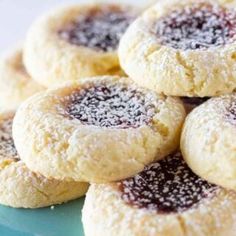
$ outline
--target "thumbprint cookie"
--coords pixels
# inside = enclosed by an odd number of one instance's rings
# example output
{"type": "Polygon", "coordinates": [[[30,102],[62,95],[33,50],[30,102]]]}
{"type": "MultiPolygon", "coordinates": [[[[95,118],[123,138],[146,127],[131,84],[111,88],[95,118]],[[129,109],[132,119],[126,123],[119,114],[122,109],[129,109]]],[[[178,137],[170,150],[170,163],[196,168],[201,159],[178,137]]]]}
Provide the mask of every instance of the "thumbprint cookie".
{"type": "Polygon", "coordinates": [[[120,74],[121,70],[119,63],[117,52],[118,44],[121,37],[131,22],[135,19],[138,14],[140,9],[132,6],[122,4],[94,3],[95,4],[78,5],[70,6],[50,13],[44,16],[34,23],[29,31],[26,41],[24,55],[24,61],[27,69],[32,76],[41,84],[50,87],[65,81],[72,80],[77,80],[83,77],[87,77],[101,75],[109,75],[120,74]]]}
{"type": "Polygon", "coordinates": [[[140,85],[151,89],[159,93],[174,96],[209,97],[231,93],[236,87],[236,9],[236,1],[214,0],[167,0],[163,1],[159,0],[155,6],[149,9],[132,24],[121,39],[119,50],[119,56],[122,67],[131,78],[140,85]]]}
{"type": "Polygon", "coordinates": [[[13,110],[17,108],[21,103],[29,97],[38,92],[44,89],[38,84],[33,80],[31,78],[27,72],[23,64],[22,59],[22,49],[18,48],[3,56],[0,60],[0,108],[6,110],[13,110]]]}
{"type": "Polygon", "coordinates": [[[96,183],[119,180],[134,175],[143,169],[145,165],[163,157],[176,149],[185,115],[185,111],[182,102],[176,98],[166,97],[136,86],[129,78],[122,78],[114,76],[105,76],[86,79],[65,85],[36,95],[25,102],[17,112],[13,126],[13,134],[16,147],[29,168],[48,177],[54,177],[58,179],[72,179],[78,181],[94,182],[96,183]]]}
{"type": "Polygon", "coordinates": [[[184,158],[192,170],[201,177],[211,182],[230,189],[236,190],[236,142],[234,138],[236,134],[236,94],[231,94],[211,99],[197,108],[187,117],[183,130],[181,140],[181,147],[184,158]]]}
{"type": "Polygon", "coordinates": [[[53,179],[48,179],[37,173],[33,172],[27,168],[16,150],[12,136],[12,124],[14,116],[14,112],[2,112],[0,115],[0,204],[6,205],[19,208],[36,208],[43,207],[55,204],[59,204],[80,197],[86,193],[88,187],[88,183],[70,182],[60,181],[53,179]]]}
{"type": "Polygon", "coordinates": [[[168,156],[158,162],[155,162],[148,166],[140,173],[130,178],[115,183],[105,184],[92,184],[87,193],[84,206],[82,212],[82,220],[86,236],[158,236],[184,236],[188,235],[195,236],[207,236],[211,235],[218,236],[234,236],[236,228],[235,217],[236,219],[236,193],[225,190],[202,179],[194,174],[183,160],[181,154],[178,152],[168,156]]]}

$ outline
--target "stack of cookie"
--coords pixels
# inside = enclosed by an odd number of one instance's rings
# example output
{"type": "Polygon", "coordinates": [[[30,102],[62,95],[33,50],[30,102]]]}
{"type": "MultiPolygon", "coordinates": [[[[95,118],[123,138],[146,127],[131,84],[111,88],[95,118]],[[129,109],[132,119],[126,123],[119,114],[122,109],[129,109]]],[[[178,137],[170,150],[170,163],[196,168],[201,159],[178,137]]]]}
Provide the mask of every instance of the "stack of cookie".
{"type": "Polygon", "coordinates": [[[4,98],[0,106],[18,110],[15,112],[3,112],[0,116],[0,153],[1,161],[0,182],[0,203],[17,207],[40,207],[67,201],[83,195],[91,183],[87,193],[83,210],[83,222],[86,236],[119,236],[199,235],[234,236],[236,231],[236,145],[233,140],[236,129],[236,95],[233,93],[236,87],[236,10],[236,1],[208,0],[162,0],[139,16],[142,10],[126,5],[105,3],[74,6],[50,13],[35,22],[28,33],[23,52],[19,51],[7,59],[2,65],[0,83],[5,84],[4,98]]]}

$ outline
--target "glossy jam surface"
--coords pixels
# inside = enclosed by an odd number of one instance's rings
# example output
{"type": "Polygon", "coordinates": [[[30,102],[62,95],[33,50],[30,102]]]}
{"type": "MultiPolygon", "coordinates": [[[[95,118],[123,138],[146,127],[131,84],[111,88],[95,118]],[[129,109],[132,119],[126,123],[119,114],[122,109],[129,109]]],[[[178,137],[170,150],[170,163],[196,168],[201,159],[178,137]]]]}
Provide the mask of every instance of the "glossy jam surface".
{"type": "Polygon", "coordinates": [[[164,45],[172,47],[176,49],[187,50],[206,49],[212,47],[221,46],[234,41],[236,33],[236,11],[233,9],[227,9],[222,7],[218,5],[203,4],[196,3],[191,6],[187,6],[183,8],[175,10],[166,16],[159,19],[155,26],[155,32],[157,36],[160,43],[164,45]]]}
{"type": "Polygon", "coordinates": [[[18,155],[16,150],[12,136],[12,119],[5,119],[7,120],[3,120],[0,125],[0,158],[14,158],[18,159],[18,155]]]}
{"type": "Polygon", "coordinates": [[[72,44],[79,46],[84,46],[93,49],[101,51],[108,52],[116,50],[118,46],[121,37],[129,25],[135,18],[128,10],[124,10],[114,5],[113,7],[112,5],[99,9],[95,9],[91,10],[89,14],[82,15],[68,25],[63,29],[59,31],[60,37],[65,40],[72,44]]]}
{"type": "Polygon", "coordinates": [[[149,123],[155,113],[155,104],[156,102],[148,93],[146,94],[141,90],[121,84],[113,84],[109,85],[105,84],[100,84],[95,86],[92,86],[75,91],[66,98],[65,114],[71,118],[79,120],[82,124],[102,127],[123,129],[130,128],[136,128],[149,123]]]}
{"type": "Polygon", "coordinates": [[[218,187],[209,183],[195,175],[188,167],[186,163],[184,162],[180,153],[173,154],[175,155],[170,155],[165,159],[150,165],[142,172],[134,177],[125,180],[120,183],[120,189],[122,193],[122,198],[126,203],[140,208],[144,208],[155,211],[159,213],[173,213],[182,212],[195,206],[204,199],[213,196],[218,187]]]}

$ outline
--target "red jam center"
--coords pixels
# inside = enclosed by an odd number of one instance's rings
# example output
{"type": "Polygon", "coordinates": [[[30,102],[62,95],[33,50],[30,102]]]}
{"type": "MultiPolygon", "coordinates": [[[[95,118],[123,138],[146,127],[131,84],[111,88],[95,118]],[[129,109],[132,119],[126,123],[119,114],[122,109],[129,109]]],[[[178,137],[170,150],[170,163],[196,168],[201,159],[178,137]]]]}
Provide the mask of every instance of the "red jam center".
{"type": "Polygon", "coordinates": [[[110,85],[102,84],[82,89],[71,94],[65,99],[68,101],[65,107],[65,114],[71,118],[79,120],[82,124],[91,125],[102,127],[126,129],[127,128],[136,128],[150,122],[155,112],[155,106],[156,102],[150,94],[145,94],[140,90],[138,88],[128,87],[122,84],[110,85]]]}
{"type": "Polygon", "coordinates": [[[123,34],[129,25],[134,19],[134,16],[127,11],[122,10],[115,6],[109,6],[98,10],[98,9],[91,10],[90,14],[80,16],[70,24],[63,29],[58,32],[61,38],[75,45],[88,47],[96,50],[100,50],[105,52],[109,51],[113,51],[117,49],[120,39],[123,34]]]}
{"type": "Polygon", "coordinates": [[[140,208],[144,208],[155,211],[159,213],[171,213],[182,212],[191,208],[204,199],[213,196],[218,187],[209,183],[195,175],[188,167],[186,163],[184,162],[180,153],[173,154],[175,155],[170,155],[165,159],[150,165],[142,172],[134,177],[124,180],[119,184],[122,194],[122,198],[126,203],[140,208]]]}
{"type": "Polygon", "coordinates": [[[180,49],[185,50],[189,49],[193,50],[198,49],[206,49],[213,46],[220,46],[224,45],[228,43],[232,43],[236,34],[236,11],[233,9],[227,9],[222,7],[218,5],[202,4],[194,4],[191,6],[186,6],[185,8],[176,10],[172,12],[168,15],[160,19],[157,23],[155,27],[155,32],[161,44],[172,47],[176,49],[180,49]]]}

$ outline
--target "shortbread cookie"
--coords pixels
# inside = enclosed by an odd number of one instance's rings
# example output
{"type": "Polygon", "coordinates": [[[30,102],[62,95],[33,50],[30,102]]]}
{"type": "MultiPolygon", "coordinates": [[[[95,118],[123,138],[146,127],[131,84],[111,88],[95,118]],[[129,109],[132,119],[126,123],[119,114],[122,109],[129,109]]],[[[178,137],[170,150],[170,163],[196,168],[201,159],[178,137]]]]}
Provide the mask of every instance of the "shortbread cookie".
{"type": "Polygon", "coordinates": [[[73,80],[77,80],[85,76],[108,75],[120,74],[121,70],[117,54],[118,44],[121,36],[129,25],[136,17],[140,9],[135,7],[121,4],[96,3],[84,5],[75,5],[52,12],[44,16],[32,25],[27,37],[24,54],[24,61],[28,71],[39,83],[49,87],[64,81],[73,80]]]}
{"type": "Polygon", "coordinates": [[[16,109],[23,101],[37,92],[43,90],[43,87],[37,83],[33,80],[31,78],[28,74],[23,64],[22,59],[22,51],[19,47],[17,49],[7,54],[0,59],[0,109],[11,110],[16,109]]]}
{"type": "Polygon", "coordinates": [[[183,105],[179,99],[159,95],[151,91],[137,87],[130,79],[117,77],[96,77],[64,86],[36,95],[23,104],[17,112],[13,127],[13,134],[17,149],[26,163],[31,169],[49,177],[54,177],[60,179],[73,179],[78,181],[99,182],[113,181],[129,177],[142,170],[146,164],[163,157],[177,148],[179,140],[179,136],[185,116],[183,105]]]}
{"type": "Polygon", "coordinates": [[[159,0],[155,6],[148,10],[132,24],[121,39],[119,50],[119,56],[122,67],[131,78],[140,85],[154,90],[159,93],[163,93],[167,95],[182,96],[210,97],[233,92],[236,87],[236,15],[236,1],[216,0],[159,0]]]}
{"type": "Polygon", "coordinates": [[[180,153],[169,155],[166,159],[154,163],[145,168],[143,172],[133,177],[120,182],[111,184],[91,185],[86,196],[85,204],[82,213],[82,219],[86,236],[157,236],[208,236],[212,235],[217,236],[234,236],[236,228],[236,193],[225,190],[202,179],[197,176],[191,171],[183,160],[180,153]]]}
{"type": "Polygon", "coordinates": [[[209,181],[230,189],[236,190],[236,144],[234,140],[236,133],[236,94],[227,95],[211,99],[194,110],[187,119],[182,134],[181,143],[181,147],[185,160],[193,171],[203,178],[209,181]]]}
{"type": "Polygon", "coordinates": [[[15,148],[12,136],[12,124],[14,113],[12,112],[2,112],[0,115],[0,204],[2,204],[14,207],[33,208],[43,207],[55,204],[59,204],[71,200],[75,199],[84,195],[88,187],[88,183],[70,182],[60,181],[53,179],[48,179],[37,173],[30,171],[22,161],[15,148]]]}
{"type": "Polygon", "coordinates": [[[207,97],[202,97],[204,98],[196,97],[181,97],[182,102],[183,102],[187,113],[189,113],[195,108],[207,101],[207,100],[211,98],[207,97]]]}

